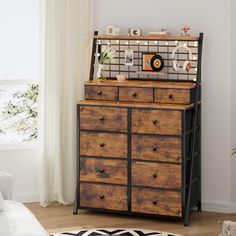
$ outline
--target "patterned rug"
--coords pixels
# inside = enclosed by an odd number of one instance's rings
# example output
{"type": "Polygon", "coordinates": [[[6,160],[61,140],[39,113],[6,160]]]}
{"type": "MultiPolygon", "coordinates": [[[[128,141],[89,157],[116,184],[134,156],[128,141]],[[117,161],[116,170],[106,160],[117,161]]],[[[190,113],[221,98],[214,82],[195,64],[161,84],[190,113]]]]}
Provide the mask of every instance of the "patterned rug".
{"type": "Polygon", "coordinates": [[[138,229],[92,229],[86,230],[88,229],[81,229],[83,230],[69,232],[59,233],[51,235],[52,236],[181,236],[176,234],[171,233],[155,231],[144,230],[138,229]]]}

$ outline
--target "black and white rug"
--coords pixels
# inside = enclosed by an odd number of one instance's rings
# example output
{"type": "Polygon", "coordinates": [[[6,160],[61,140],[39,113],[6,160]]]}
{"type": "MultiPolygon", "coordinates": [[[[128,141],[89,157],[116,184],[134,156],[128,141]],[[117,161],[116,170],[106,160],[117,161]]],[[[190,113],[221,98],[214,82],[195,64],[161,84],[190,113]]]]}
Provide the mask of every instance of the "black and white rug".
{"type": "Polygon", "coordinates": [[[136,229],[80,229],[82,230],[54,234],[50,236],[181,236],[176,234],[171,233],[155,231],[146,230],[136,229]]]}

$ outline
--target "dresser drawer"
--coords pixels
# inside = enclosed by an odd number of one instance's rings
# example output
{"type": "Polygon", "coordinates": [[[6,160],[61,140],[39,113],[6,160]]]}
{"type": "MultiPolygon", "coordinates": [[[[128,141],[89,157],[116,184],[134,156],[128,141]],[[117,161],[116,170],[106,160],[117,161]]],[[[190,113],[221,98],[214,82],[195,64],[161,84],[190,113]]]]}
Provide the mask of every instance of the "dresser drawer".
{"type": "Polygon", "coordinates": [[[181,135],[182,129],[182,114],[180,111],[166,110],[157,110],[137,109],[133,109],[132,112],[132,132],[134,133],[153,134],[174,135],[181,135]]]}
{"type": "Polygon", "coordinates": [[[168,162],[175,162],[180,163],[182,159],[180,158],[182,157],[181,152],[182,152],[181,147],[181,138],[179,137],[161,136],[151,135],[147,135],[133,134],[132,137],[132,159],[143,160],[161,161],[168,162]]]}
{"type": "Polygon", "coordinates": [[[129,87],[120,87],[119,92],[119,100],[122,101],[128,101],[145,102],[153,102],[153,88],[147,88],[129,87]]]}
{"type": "Polygon", "coordinates": [[[138,186],[151,187],[163,188],[172,189],[177,189],[181,188],[182,179],[182,175],[181,166],[176,164],[153,163],[139,162],[135,162],[134,160],[132,163],[132,185],[138,186]]]}
{"type": "Polygon", "coordinates": [[[181,192],[166,190],[168,191],[162,191],[150,189],[141,188],[133,187],[132,190],[132,204],[131,208],[132,212],[162,215],[180,217],[182,216],[181,192]]]}
{"type": "Polygon", "coordinates": [[[179,104],[189,104],[193,103],[193,95],[192,90],[176,89],[155,89],[154,92],[154,101],[158,103],[162,103],[179,104]]]}
{"type": "Polygon", "coordinates": [[[127,185],[127,161],[119,160],[107,160],[95,158],[81,158],[80,161],[80,181],[97,182],[114,184],[118,184],[127,185]]]}
{"type": "Polygon", "coordinates": [[[107,86],[92,86],[86,85],[85,88],[85,99],[88,100],[101,100],[114,101],[118,100],[118,89],[117,87],[107,86]]]}
{"type": "Polygon", "coordinates": [[[113,108],[109,107],[89,106],[81,106],[80,109],[80,129],[89,130],[100,130],[104,131],[123,132],[127,132],[127,113],[128,113],[126,108],[113,108]]]}
{"type": "Polygon", "coordinates": [[[80,135],[80,155],[84,156],[105,157],[123,158],[127,158],[127,135],[123,134],[117,134],[103,133],[81,132],[80,135]]]}
{"type": "Polygon", "coordinates": [[[81,183],[80,186],[80,207],[98,208],[113,210],[126,211],[128,203],[127,202],[127,187],[115,186],[109,185],[89,184],[81,183]]]}

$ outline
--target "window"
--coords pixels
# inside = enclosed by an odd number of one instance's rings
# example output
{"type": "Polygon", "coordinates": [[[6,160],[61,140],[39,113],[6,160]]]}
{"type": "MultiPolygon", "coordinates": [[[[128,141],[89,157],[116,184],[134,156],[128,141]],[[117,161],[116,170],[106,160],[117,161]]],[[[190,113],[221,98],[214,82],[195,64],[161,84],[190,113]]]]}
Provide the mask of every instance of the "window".
{"type": "Polygon", "coordinates": [[[39,79],[39,0],[0,0],[0,27],[1,31],[0,44],[0,144],[19,143],[36,141],[38,136],[38,101],[39,79]]]}

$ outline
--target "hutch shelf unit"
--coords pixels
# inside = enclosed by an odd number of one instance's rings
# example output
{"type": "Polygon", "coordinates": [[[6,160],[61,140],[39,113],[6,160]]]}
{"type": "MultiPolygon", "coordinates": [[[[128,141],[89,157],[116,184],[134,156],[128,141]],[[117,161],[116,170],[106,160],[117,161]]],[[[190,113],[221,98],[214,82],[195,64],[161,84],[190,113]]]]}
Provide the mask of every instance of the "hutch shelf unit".
{"type": "MultiPolygon", "coordinates": [[[[186,37],[182,36],[116,36],[99,35],[95,32],[93,43],[90,78],[85,84],[85,99],[78,102],[77,111],[78,120],[77,125],[77,188],[74,209],[74,215],[78,209],[86,209],[98,211],[119,213],[133,215],[146,215],[178,219],[184,221],[184,225],[189,225],[189,214],[191,209],[196,208],[201,212],[201,66],[203,35],[186,37]],[[177,72],[172,69],[172,60],[171,55],[175,47],[182,44],[188,46],[192,52],[192,69],[188,72],[177,72]],[[142,53],[147,52],[158,52],[165,59],[165,67],[163,73],[141,73],[142,53]],[[103,81],[94,80],[97,63],[97,56],[103,45],[109,45],[115,53],[114,61],[107,63],[103,72],[107,79],[103,81]],[[124,66],[124,52],[128,46],[134,51],[134,66],[124,66]],[[115,76],[120,73],[128,76],[128,80],[121,82],[115,80],[115,76]]],[[[181,62],[187,60],[189,55],[184,51],[178,50],[177,59],[181,62]]]]}

